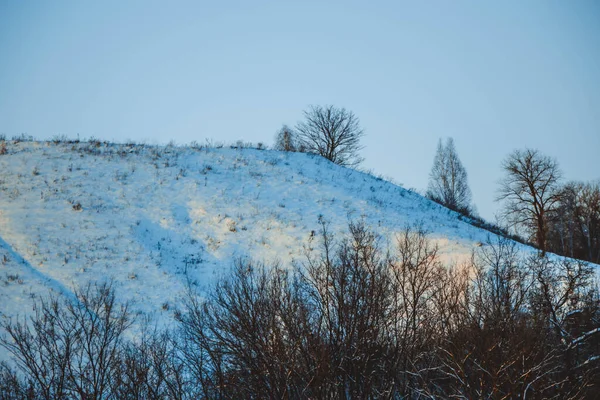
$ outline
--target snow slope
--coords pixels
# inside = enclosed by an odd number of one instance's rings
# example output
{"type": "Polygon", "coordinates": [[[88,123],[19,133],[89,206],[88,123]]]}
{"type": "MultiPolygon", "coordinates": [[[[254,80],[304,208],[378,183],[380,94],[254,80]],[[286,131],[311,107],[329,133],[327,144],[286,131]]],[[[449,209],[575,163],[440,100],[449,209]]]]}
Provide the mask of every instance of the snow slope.
{"type": "Polygon", "coordinates": [[[318,228],[319,214],[329,221],[333,232],[346,230],[349,220],[362,219],[382,234],[388,245],[393,246],[394,234],[409,225],[421,222],[439,244],[444,258],[449,262],[458,262],[469,255],[476,243],[485,241],[489,233],[459,220],[456,214],[410,191],[367,174],[341,167],[314,155],[250,149],[167,147],[89,143],[17,142],[6,141],[8,153],[0,156],[0,319],[30,313],[33,300],[51,290],[71,295],[74,286],[113,277],[121,301],[133,301],[133,310],[161,321],[170,321],[188,281],[202,289],[230,266],[235,257],[248,257],[267,262],[278,260],[285,264],[303,259],[303,247],[318,228]]]}

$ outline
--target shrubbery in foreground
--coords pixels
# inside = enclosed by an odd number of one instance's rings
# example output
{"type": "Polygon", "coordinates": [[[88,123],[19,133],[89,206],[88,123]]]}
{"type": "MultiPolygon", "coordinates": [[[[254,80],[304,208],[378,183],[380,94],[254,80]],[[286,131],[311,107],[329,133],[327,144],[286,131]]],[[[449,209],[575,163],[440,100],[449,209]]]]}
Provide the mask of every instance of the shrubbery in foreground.
{"type": "Polygon", "coordinates": [[[441,263],[436,248],[419,227],[399,233],[394,250],[386,252],[380,248],[377,235],[362,224],[350,224],[348,236],[336,241],[323,222],[320,237],[314,240],[303,265],[289,268],[259,265],[248,260],[238,260],[230,273],[204,298],[190,292],[173,330],[161,332],[145,329],[133,342],[124,338],[132,322],[128,306],[116,304],[112,285],[89,286],[76,292],[76,298],[39,301],[30,320],[3,322],[5,334],[0,342],[12,355],[18,370],[5,365],[0,366],[0,398],[11,399],[241,399],[453,398],[592,398],[599,388],[600,336],[599,304],[591,270],[585,263],[534,256],[523,259],[512,242],[501,239],[483,246],[465,266],[446,266],[441,263]]]}

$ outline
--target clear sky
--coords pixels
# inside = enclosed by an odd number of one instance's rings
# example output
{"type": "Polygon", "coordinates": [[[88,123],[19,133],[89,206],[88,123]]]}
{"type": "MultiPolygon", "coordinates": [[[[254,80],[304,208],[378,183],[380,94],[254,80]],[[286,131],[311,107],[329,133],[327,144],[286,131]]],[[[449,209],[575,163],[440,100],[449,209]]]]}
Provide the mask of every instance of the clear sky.
{"type": "Polygon", "coordinates": [[[567,179],[600,179],[600,4],[597,0],[459,1],[209,1],[34,1],[0,0],[0,133],[10,136],[25,133],[43,140],[59,134],[121,141],[128,139],[153,143],[239,140],[272,143],[275,132],[284,123],[295,125],[309,104],[332,104],[354,111],[365,130],[364,166],[410,188],[425,190],[438,138],[451,136],[468,173],[475,204],[483,217],[493,219],[499,205],[493,202],[502,160],[514,148],[533,147],[558,159],[567,179]]]}

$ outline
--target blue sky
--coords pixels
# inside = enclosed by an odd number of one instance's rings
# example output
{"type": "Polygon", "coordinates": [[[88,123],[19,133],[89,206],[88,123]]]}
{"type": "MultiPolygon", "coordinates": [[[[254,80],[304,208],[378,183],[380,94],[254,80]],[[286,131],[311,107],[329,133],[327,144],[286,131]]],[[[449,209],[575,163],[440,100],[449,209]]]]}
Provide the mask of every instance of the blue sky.
{"type": "Polygon", "coordinates": [[[438,138],[452,136],[467,172],[475,203],[481,215],[492,220],[500,204],[493,203],[502,159],[515,148],[532,147],[558,159],[567,179],[600,179],[600,2],[592,0],[562,1],[355,1],[192,2],[174,1],[0,1],[0,132],[9,136],[25,133],[43,139],[59,134],[121,141],[128,139],[153,143],[187,143],[193,140],[272,142],[275,132],[284,123],[292,125],[302,118],[302,111],[312,104],[333,104],[354,111],[365,130],[364,166],[410,188],[425,189],[438,138]]]}

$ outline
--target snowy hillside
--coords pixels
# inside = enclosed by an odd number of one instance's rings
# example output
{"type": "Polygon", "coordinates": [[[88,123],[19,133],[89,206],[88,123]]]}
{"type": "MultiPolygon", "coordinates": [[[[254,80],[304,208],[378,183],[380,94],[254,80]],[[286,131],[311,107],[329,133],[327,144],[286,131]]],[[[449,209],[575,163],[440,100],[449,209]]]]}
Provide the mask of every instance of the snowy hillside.
{"type": "Polygon", "coordinates": [[[330,221],[332,231],[346,230],[349,220],[362,219],[380,233],[393,245],[394,234],[408,225],[422,223],[439,245],[446,261],[457,261],[469,255],[475,244],[486,240],[488,233],[458,220],[456,214],[412,192],[367,174],[344,168],[312,155],[251,149],[166,147],[96,143],[13,142],[7,140],[7,154],[0,155],[0,319],[30,312],[33,299],[49,290],[70,294],[73,286],[113,277],[120,299],[134,301],[133,309],[162,321],[170,320],[188,281],[202,288],[228,268],[235,257],[246,256],[267,262],[279,260],[285,264],[303,258],[303,247],[317,228],[319,215],[330,221]]]}

